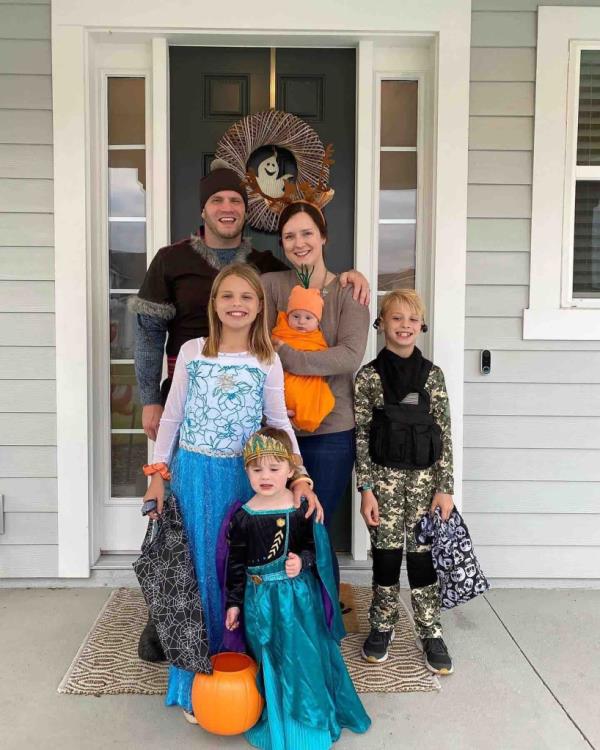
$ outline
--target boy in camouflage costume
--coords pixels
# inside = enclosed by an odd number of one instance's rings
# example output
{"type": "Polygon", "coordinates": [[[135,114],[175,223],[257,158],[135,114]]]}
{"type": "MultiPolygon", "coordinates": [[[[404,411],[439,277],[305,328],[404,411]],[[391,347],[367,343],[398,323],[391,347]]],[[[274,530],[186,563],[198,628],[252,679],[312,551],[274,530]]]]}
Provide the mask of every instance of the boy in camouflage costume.
{"type": "MultiPolygon", "coordinates": [[[[444,675],[452,672],[452,663],[442,637],[439,588],[431,557],[431,546],[416,545],[413,529],[419,518],[439,506],[443,517],[447,519],[453,507],[453,466],[449,402],[441,369],[432,364],[423,387],[430,399],[429,411],[441,432],[441,457],[426,469],[401,469],[380,465],[373,461],[368,444],[374,407],[384,407],[384,393],[382,380],[374,361],[366,365],[358,372],[355,383],[356,442],[357,446],[356,471],[361,498],[361,512],[370,531],[373,561],[373,597],[369,615],[371,632],[363,647],[363,657],[370,662],[385,662],[399,615],[399,578],[406,531],[406,561],[416,630],[423,648],[428,669],[444,675]]],[[[411,290],[396,290],[384,296],[376,327],[384,332],[387,358],[392,351],[392,366],[402,368],[412,355],[429,364],[415,348],[417,336],[424,326],[424,306],[417,294],[411,290]]],[[[402,403],[414,403],[416,395],[409,390],[402,403]]]]}

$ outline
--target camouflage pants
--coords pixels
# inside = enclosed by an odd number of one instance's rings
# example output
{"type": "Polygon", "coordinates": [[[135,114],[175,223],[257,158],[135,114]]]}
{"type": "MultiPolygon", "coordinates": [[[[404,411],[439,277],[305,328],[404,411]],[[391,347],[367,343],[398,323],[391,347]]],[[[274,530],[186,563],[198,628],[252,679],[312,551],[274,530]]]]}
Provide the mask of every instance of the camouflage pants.
{"type": "MultiPolygon", "coordinates": [[[[411,599],[416,630],[419,637],[441,637],[439,585],[432,571],[431,546],[417,545],[413,533],[414,525],[429,509],[435,489],[432,470],[396,470],[382,467],[376,476],[373,490],[379,505],[379,526],[369,528],[374,557],[378,550],[397,550],[399,556],[406,547],[407,570],[410,581],[424,579],[420,572],[424,569],[430,571],[425,577],[428,585],[411,585],[411,599]]],[[[382,585],[373,579],[373,597],[369,615],[371,627],[384,631],[390,630],[399,619],[399,599],[400,585],[396,580],[390,585],[382,585]]]]}

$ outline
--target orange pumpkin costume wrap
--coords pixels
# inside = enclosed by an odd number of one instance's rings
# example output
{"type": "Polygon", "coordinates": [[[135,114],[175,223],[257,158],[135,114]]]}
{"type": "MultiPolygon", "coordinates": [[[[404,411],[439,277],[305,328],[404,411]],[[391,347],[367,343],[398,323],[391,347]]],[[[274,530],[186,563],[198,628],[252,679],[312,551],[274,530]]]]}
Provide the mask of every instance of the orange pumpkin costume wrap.
{"type": "MultiPolygon", "coordinates": [[[[285,372],[284,377],[285,398],[288,409],[294,411],[295,416],[290,418],[293,425],[297,428],[311,433],[318,428],[322,421],[332,410],[335,404],[335,400],[330,388],[322,376],[303,376],[285,372]]],[[[279,312],[276,324],[272,331],[272,335],[293,348],[304,351],[319,351],[329,348],[321,331],[303,332],[293,330],[288,324],[286,312],[279,312]]]]}

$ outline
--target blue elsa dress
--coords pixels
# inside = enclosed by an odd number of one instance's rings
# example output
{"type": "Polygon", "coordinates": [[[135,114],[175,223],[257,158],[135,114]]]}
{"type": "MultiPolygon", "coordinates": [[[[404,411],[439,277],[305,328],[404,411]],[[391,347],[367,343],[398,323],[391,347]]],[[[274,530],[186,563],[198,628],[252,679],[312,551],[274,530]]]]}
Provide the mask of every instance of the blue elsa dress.
{"type": "MultiPolygon", "coordinates": [[[[170,463],[171,489],[178,501],[194,562],[208,635],[210,654],[218,652],[223,642],[223,602],[218,580],[215,551],[220,528],[234,501],[238,499],[248,500],[253,494],[243,466],[242,449],[249,436],[259,429],[264,415],[268,424],[285,429],[293,437],[293,431],[288,421],[283,392],[283,371],[278,357],[270,364],[264,364],[248,353],[224,354],[211,358],[202,356],[203,339],[194,339],[183,344],[178,356],[170,392],[161,420],[153,461],[170,463]]],[[[172,666],[169,670],[166,705],[178,705],[188,712],[192,712],[191,691],[194,673],[172,666]]],[[[292,439],[296,451],[298,443],[292,439]]]]}
{"type": "Polygon", "coordinates": [[[233,517],[229,530],[230,552],[227,567],[227,606],[241,606],[247,647],[260,666],[259,687],[265,698],[265,706],[258,723],[244,734],[249,743],[262,750],[328,750],[339,737],[344,727],[358,733],[366,732],[371,722],[355,690],[339,648],[339,642],[345,633],[340,615],[331,561],[331,548],[325,527],[305,518],[306,507],[272,511],[255,511],[246,504],[233,517]],[[299,575],[290,579],[284,569],[289,550],[301,556],[303,566],[299,575]]]}

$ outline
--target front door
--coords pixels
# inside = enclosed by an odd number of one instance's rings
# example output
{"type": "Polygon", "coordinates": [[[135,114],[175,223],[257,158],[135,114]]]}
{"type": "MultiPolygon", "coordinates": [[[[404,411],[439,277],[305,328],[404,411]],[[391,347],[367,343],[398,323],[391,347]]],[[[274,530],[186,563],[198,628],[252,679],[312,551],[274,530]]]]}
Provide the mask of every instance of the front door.
{"type": "MultiPolygon", "coordinates": [[[[369,199],[354,207],[355,49],[183,48],[171,48],[171,131],[172,239],[184,236],[198,227],[198,180],[205,174],[219,138],[231,124],[246,114],[267,109],[271,102],[308,120],[325,143],[333,142],[336,150],[331,182],[337,194],[327,210],[332,235],[327,254],[328,266],[338,271],[353,266],[354,215],[363,228],[373,205],[374,239],[372,246],[363,244],[355,251],[374,269],[370,281],[377,297],[393,286],[415,284],[430,307],[431,196],[433,192],[433,96],[431,55],[424,59],[421,48],[380,48],[374,62],[374,107],[361,107],[363,120],[367,113],[376,124],[374,143],[361,145],[374,148],[373,179],[369,199]]],[[[141,409],[133,369],[134,316],[127,312],[127,300],[138,291],[147,265],[158,248],[153,241],[153,215],[167,213],[167,205],[154,205],[152,130],[166,129],[160,97],[155,111],[152,102],[152,58],[147,45],[134,43],[120,46],[98,45],[93,72],[93,131],[94,175],[92,196],[94,251],[92,255],[93,347],[91,400],[94,428],[94,512],[92,536],[93,560],[102,552],[132,552],[138,548],[146,526],[138,510],[146,483],[139,468],[153,453],[141,427],[141,409]]],[[[349,549],[350,502],[348,496],[336,521],[335,540],[338,550],[349,549]]],[[[359,560],[367,553],[367,535],[355,508],[352,550],[359,560]]],[[[276,236],[250,231],[255,247],[279,252],[276,236]]],[[[374,331],[366,357],[376,352],[374,331]]],[[[420,342],[428,353],[430,333],[420,342]]]]}
{"type": "MultiPolygon", "coordinates": [[[[355,49],[301,49],[170,47],[171,238],[174,242],[196,230],[200,222],[198,180],[207,173],[219,139],[233,123],[250,114],[267,110],[273,101],[276,109],[293,113],[310,124],[325,144],[333,143],[335,150],[330,184],[335,190],[335,198],[326,210],[330,234],[326,254],[328,267],[337,272],[352,268],[354,264],[355,82],[355,49]]],[[[338,550],[350,551],[350,492],[348,491],[334,522],[334,542],[338,550]]],[[[246,227],[254,247],[260,250],[270,250],[281,258],[277,236],[246,227]]]]}

